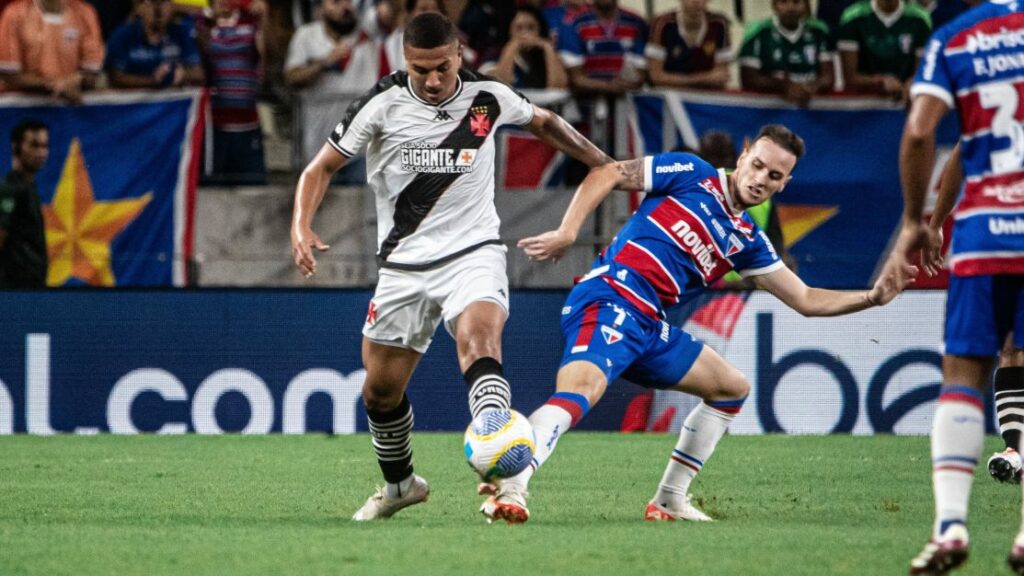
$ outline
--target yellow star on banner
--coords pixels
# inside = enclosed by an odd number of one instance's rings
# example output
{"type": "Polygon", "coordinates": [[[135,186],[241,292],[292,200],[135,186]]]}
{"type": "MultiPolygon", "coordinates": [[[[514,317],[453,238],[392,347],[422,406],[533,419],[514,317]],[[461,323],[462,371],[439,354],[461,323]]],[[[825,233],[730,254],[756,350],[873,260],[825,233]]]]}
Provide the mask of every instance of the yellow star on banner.
{"type": "Polygon", "coordinates": [[[779,220],[782,227],[786,248],[790,247],[798,242],[809,233],[822,225],[838,213],[838,207],[830,206],[802,205],[786,205],[776,204],[779,220]]]}
{"type": "Polygon", "coordinates": [[[78,139],[73,139],[51,204],[43,206],[49,259],[48,286],[61,286],[73,278],[94,286],[115,286],[115,280],[111,265],[110,244],[117,235],[132,222],[152,199],[152,191],[138,198],[120,200],[96,201],[78,139]]]}

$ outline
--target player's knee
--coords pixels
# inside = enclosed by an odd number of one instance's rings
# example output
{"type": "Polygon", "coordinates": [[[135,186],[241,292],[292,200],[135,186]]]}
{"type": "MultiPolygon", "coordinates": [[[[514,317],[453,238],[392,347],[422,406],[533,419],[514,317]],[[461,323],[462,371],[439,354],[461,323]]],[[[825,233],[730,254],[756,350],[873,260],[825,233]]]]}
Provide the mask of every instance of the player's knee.
{"type": "Polygon", "coordinates": [[[749,393],[751,388],[749,382],[742,372],[734,368],[732,368],[726,372],[719,379],[711,396],[704,399],[709,400],[732,400],[746,397],[749,393]]]}
{"type": "Polygon", "coordinates": [[[394,386],[381,382],[372,382],[368,380],[363,385],[362,393],[364,404],[367,410],[378,412],[383,412],[391,410],[398,406],[401,402],[404,391],[400,387],[394,386]]]}

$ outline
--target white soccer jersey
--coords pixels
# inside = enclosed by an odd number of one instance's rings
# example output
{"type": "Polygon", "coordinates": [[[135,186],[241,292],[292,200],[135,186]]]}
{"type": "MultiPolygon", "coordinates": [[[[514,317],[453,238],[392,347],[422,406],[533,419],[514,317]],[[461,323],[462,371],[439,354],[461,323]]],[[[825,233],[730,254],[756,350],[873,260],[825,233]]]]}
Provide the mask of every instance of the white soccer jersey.
{"type": "Polygon", "coordinates": [[[456,93],[438,106],[427,102],[413,93],[406,72],[400,71],[387,76],[351,106],[328,140],[344,156],[352,157],[366,147],[368,181],[375,195],[378,221],[378,261],[382,267],[417,270],[429,268],[486,244],[500,243],[499,221],[494,204],[494,132],[503,124],[524,125],[533,119],[533,107],[526,98],[505,84],[467,71],[459,71],[456,93]]]}

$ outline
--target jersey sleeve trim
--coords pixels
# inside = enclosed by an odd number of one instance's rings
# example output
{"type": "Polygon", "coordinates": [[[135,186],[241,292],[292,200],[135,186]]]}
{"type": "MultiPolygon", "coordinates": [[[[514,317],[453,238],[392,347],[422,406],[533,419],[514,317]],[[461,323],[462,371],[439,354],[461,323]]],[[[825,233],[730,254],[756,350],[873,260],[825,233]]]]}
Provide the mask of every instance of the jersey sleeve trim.
{"type": "Polygon", "coordinates": [[[333,138],[328,138],[328,142],[340,153],[347,158],[351,158],[357,155],[356,154],[347,150],[339,144],[334,141],[333,138]]]}
{"type": "Polygon", "coordinates": [[[785,264],[780,260],[778,260],[767,266],[742,270],[738,271],[741,277],[745,278],[767,274],[775,271],[785,266],[785,264]]]}
{"type": "Polygon", "coordinates": [[[643,187],[645,192],[649,192],[652,191],[653,183],[653,156],[646,156],[643,158],[644,168],[644,183],[643,187]]]}
{"type": "Polygon", "coordinates": [[[910,96],[912,98],[920,94],[927,94],[938,98],[944,102],[950,108],[955,108],[955,103],[953,97],[947,90],[940,86],[932,83],[917,82],[911,85],[910,96]]]}

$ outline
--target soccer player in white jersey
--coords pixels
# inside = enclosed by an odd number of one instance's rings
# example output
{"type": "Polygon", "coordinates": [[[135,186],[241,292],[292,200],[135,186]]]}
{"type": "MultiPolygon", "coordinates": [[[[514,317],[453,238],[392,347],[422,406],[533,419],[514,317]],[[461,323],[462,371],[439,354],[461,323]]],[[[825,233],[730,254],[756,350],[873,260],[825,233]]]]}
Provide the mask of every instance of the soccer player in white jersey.
{"type": "Polygon", "coordinates": [[[739,157],[735,171],[727,175],[693,154],[667,153],[594,168],[579,187],[557,230],[521,240],[518,245],[533,260],[557,259],[574,243],[584,219],[615,189],[646,191],[646,198],[570,294],[562,311],[561,327],[566,342],[553,396],[530,416],[538,446],[532,467],[502,482],[481,510],[489,519],[517,523],[527,521],[526,484],[553,451],[559,438],[577,424],[620,375],[644,387],[686,392],[704,401],[688,415],[655,495],[647,505],[643,517],[650,521],[711,520],[690,501],[688,488],[743,405],[750,387],[742,373],[679,327],[665,323],[666,310],[687,303],[733,269],[804,316],[831,316],[847,314],[890,302],[906,284],[892,281],[892,275],[880,277],[870,291],[846,292],[809,287],[783,263],[767,236],[744,211],[769,199],[784,188],[804,148],[803,141],[782,125],[767,125],[739,157]]]}
{"type": "MultiPolygon", "coordinates": [[[[930,539],[910,564],[910,574],[946,574],[968,558],[967,511],[974,473],[984,442],[984,395],[994,359],[1011,331],[1015,348],[1024,347],[1024,235],[1020,225],[1024,210],[1024,136],[1019,95],[1024,88],[1020,62],[1024,62],[1024,6],[1017,0],[992,0],[968,11],[935,32],[930,40],[910,92],[912,101],[900,147],[901,179],[905,204],[900,234],[885,269],[901,275],[908,252],[928,247],[935,237],[922,220],[924,201],[935,158],[935,135],[939,122],[951,108],[958,112],[961,130],[961,164],[966,186],[954,214],[946,320],[942,386],[932,424],[931,449],[935,518],[930,539]]],[[[1015,573],[1024,575],[1024,529],[1015,540],[1007,561],[1015,573]]]]}
{"type": "Polygon", "coordinates": [[[307,278],[317,272],[314,251],[328,248],[310,226],[333,174],[362,149],[366,148],[368,180],[377,203],[380,278],[363,327],[362,359],[367,372],[362,393],[373,444],[386,483],[352,517],[358,521],[386,518],[403,508],[426,500],[430,490],[425,480],[413,473],[411,438],[413,411],[405,392],[413,372],[441,320],[456,342],[459,365],[469,388],[469,408],[473,417],[488,409],[509,408],[511,394],[501,366],[501,336],[508,312],[506,249],[499,238],[499,221],[494,204],[494,131],[503,124],[522,125],[548,144],[593,167],[612,160],[554,113],[537,107],[503,83],[461,69],[462,50],[452,23],[439,13],[423,13],[412,19],[405,30],[403,44],[407,70],[390,74],[351,106],[327,142],[303,172],[298,182],[291,232],[293,260],[307,278]]]}

